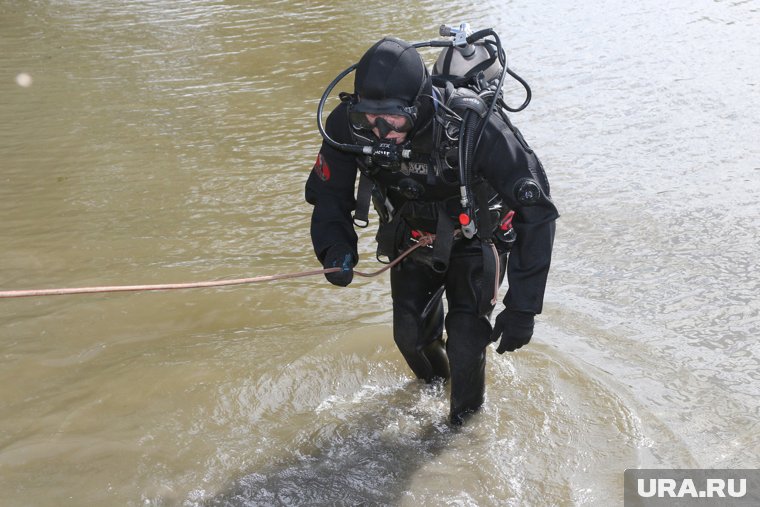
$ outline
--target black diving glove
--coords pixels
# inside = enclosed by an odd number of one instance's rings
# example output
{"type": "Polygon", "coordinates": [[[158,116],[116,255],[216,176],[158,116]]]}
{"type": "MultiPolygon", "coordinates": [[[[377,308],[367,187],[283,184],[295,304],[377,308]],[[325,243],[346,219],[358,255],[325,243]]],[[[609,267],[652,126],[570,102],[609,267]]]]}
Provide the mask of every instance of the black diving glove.
{"type": "Polygon", "coordinates": [[[534,315],[533,313],[504,309],[496,318],[491,336],[491,340],[495,342],[501,338],[500,342],[496,351],[501,355],[506,351],[512,352],[529,343],[533,333],[534,327],[534,315]]]}
{"type": "Polygon", "coordinates": [[[334,285],[344,287],[350,284],[353,278],[353,267],[356,263],[355,257],[352,249],[346,245],[342,244],[332,246],[328,249],[323,262],[324,268],[341,267],[341,271],[338,271],[325,274],[326,279],[334,285]]]}

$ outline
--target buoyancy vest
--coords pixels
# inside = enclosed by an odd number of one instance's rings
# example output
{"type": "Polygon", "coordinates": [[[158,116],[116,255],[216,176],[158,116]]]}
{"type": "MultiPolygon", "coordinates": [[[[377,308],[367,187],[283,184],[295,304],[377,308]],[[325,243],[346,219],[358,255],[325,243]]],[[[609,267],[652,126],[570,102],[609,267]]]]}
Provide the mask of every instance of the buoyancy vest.
{"type": "MultiPolygon", "coordinates": [[[[459,141],[455,129],[436,118],[418,132],[411,141],[412,156],[392,169],[380,164],[374,164],[371,157],[357,157],[357,164],[360,171],[360,178],[354,222],[359,227],[367,227],[369,204],[371,200],[381,222],[376,233],[377,247],[376,257],[381,262],[390,262],[405,248],[411,245],[419,235],[434,234],[436,239],[431,247],[417,251],[418,257],[436,272],[447,271],[453,244],[464,236],[461,232],[461,174],[458,168],[459,141]]],[[[485,277],[498,277],[500,268],[494,244],[498,242],[500,251],[508,251],[515,239],[508,213],[496,191],[482,178],[477,177],[470,183],[478,225],[477,235],[482,244],[485,277]]],[[[369,144],[377,141],[370,134],[352,129],[353,141],[358,144],[369,144]]],[[[481,299],[486,303],[492,301],[495,291],[481,299]]],[[[482,312],[489,311],[485,305],[482,312]]]]}
{"type": "MultiPolygon", "coordinates": [[[[459,168],[459,143],[457,125],[445,124],[437,113],[411,140],[411,158],[400,162],[399,166],[391,170],[382,165],[375,164],[371,157],[357,157],[357,163],[361,173],[354,222],[359,227],[367,227],[369,204],[371,200],[382,223],[391,221],[399,212],[411,228],[435,233],[441,210],[449,220],[457,222],[462,210],[459,200],[461,196],[460,188],[462,184],[459,168]]],[[[475,177],[469,184],[474,199],[479,221],[485,222],[478,227],[480,239],[490,238],[495,226],[508,211],[504,208],[498,195],[485,180],[475,177]]],[[[371,134],[351,128],[354,143],[369,146],[376,141],[371,134]]],[[[435,93],[441,103],[446,105],[454,90],[452,86],[447,89],[435,89],[435,93]]]]}
{"type": "MultiPolygon", "coordinates": [[[[354,223],[360,227],[367,227],[369,204],[371,200],[380,220],[377,235],[377,260],[388,263],[421,234],[435,234],[435,240],[431,248],[418,250],[432,270],[443,273],[447,270],[454,243],[464,236],[460,231],[464,229],[462,201],[462,173],[459,169],[461,145],[458,138],[460,130],[457,125],[445,121],[437,114],[411,138],[411,157],[390,168],[382,164],[375,164],[370,156],[356,158],[360,176],[354,223]]],[[[473,202],[469,215],[477,216],[477,236],[481,243],[484,280],[493,279],[497,280],[492,292],[484,283],[481,313],[485,315],[496,301],[501,268],[497,250],[507,252],[516,238],[511,225],[511,213],[503,203],[497,192],[482,178],[476,175],[466,185],[473,202]]],[[[351,127],[353,142],[368,146],[377,141],[370,133],[358,131],[351,127]]],[[[434,92],[445,106],[456,91],[452,85],[434,92]]]]}

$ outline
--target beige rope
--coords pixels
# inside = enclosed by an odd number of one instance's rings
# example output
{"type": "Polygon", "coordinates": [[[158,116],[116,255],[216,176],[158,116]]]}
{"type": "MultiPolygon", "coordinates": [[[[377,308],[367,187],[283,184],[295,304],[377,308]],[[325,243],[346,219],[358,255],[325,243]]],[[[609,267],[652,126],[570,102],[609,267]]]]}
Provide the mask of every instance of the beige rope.
{"type": "MultiPolygon", "coordinates": [[[[256,277],[224,280],[169,284],[139,285],[111,286],[25,290],[0,291],[0,298],[15,298],[44,296],[102,293],[171,290],[229,286],[310,276],[341,271],[341,267],[333,267],[324,269],[282,274],[260,276],[256,277]]],[[[396,259],[375,272],[366,273],[358,271],[353,271],[356,275],[364,277],[374,277],[384,272],[397,264],[404,258],[418,248],[426,246],[432,243],[435,235],[422,236],[417,243],[399,255],[396,259]]]]}

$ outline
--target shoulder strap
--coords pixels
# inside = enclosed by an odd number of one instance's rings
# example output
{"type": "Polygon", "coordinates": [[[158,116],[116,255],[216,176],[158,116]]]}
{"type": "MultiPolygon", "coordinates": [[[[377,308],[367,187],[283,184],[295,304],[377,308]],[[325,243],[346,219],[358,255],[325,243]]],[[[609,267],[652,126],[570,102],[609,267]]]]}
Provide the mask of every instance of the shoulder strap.
{"type": "Polygon", "coordinates": [[[354,225],[360,228],[366,228],[369,224],[368,216],[372,191],[374,184],[372,180],[362,172],[360,174],[356,200],[356,208],[353,217],[353,221],[354,225]]]}

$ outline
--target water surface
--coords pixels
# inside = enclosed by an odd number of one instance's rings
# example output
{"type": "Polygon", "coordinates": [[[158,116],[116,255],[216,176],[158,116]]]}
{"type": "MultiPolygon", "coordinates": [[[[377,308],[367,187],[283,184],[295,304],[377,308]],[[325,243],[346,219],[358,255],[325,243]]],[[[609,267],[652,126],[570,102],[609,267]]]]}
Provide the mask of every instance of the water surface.
{"type": "MultiPolygon", "coordinates": [[[[530,4],[522,2],[406,2],[391,13],[386,4],[357,7],[354,2],[114,1],[5,2],[0,9],[0,289],[184,282],[301,271],[317,267],[308,238],[309,206],[303,202],[303,185],[319,146],[314,109],[326,84],[384,34],[416,41],[435,37],[441,22],[496,28],[507,46],[510,65],[533,85],[533,103],[513,119],[543,159],[561,215],[545,307],[531,345],[510,356],[489,352],[487,407],[459,432],[447,426],[447,387],[414,382],[392,342],[388,277],[358,281],[344,291],[316,278],[222,289],[9,300],[0,301],[0,485],[5,505],[291,505],[304,503],[412,505],[620,505],[624,469],[634,467],[758,468],[760,376],[758,247],[760,180],[760,69],[759,7],[753,2],[701,1],[530,4]]],[[[374,270],[372,226],[361,235],[362,270],[374,270]]],[[[513,104],[523,100],[519,86],[507,84],[513,104]]]]}

